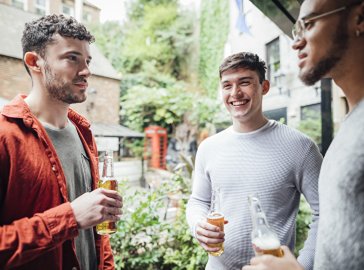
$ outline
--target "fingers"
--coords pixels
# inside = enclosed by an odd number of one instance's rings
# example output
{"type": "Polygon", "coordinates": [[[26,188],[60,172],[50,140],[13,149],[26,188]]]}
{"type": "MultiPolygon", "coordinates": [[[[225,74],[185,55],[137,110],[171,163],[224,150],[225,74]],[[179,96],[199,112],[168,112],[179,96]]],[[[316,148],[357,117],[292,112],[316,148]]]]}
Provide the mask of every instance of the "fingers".
{"type": "Polygon", "coordinates": [[[294,256],[290,250],[287,246],[281,246],[282,249],[284,254],[284,257],[289,256],[287,257],[292,257],[296,258],[294,256]]]}
{"type": "Polygon", "coordinates": [[[277,257],[275,257],[272,255],[261,255],[263,256],[258,256],[254,257],[250,260],[250,264],[253,265],[259,265],[263,263],[270,265],[269,264],[277,257]]]}
{"type": "Polygon", "coordinates": [[[222,248],[220,247],[212,247],[207,245],[207,244],[200,242],[200,244],[204,249],[205,251],[210,252],[216,252],[220,250],[222,248]]]}
{"type": "Polygon", "coordinates": [[[102,194],[110,198],[112,198],[116,200],[118,200],[122,202],[122,196],[118,193],[119,192],[115,190],[111,190],[102,188],[97,188],[99,189],[95,189],[93,192],[97,193],[102,194]]]}
{"type": "Polygon", "coordinates": [[[216,244],[224,242],[224,236],[225,236],[224,232],[221,232],[219,227],[215,226],[203,221],[202,221],[198,223],[197,222],[196,231],[196,238],[199,242],[202,247],[207,251],[217,251],[221,248],[217,247],[211,247],[211,244],[216,244]]]}

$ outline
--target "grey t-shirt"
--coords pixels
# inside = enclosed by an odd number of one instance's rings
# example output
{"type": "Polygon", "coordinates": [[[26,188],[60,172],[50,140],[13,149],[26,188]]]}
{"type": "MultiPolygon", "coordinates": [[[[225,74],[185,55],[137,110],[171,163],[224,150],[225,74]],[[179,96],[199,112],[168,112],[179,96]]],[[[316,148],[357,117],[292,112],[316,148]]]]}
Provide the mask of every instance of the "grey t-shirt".
{"type": "MultiPolygon", "coordinates": [[[[62,129],[55,128],[45,123],[43,125],[52,141],[62,165],[63,170],[66,178],[67,188],[69,200],[72,201],[86,192],[90,192],[92,180],[91,175],[89,160],[75,126],[69,121],[66,127],[62,129]]],[[[95,241],[92,227],[91,229],[79,230],[79,236],[75,239],[76,253],[78,259],[82,270],[97,270],[97,261],[95,241]]]]}
{"type": "Polygon", "coordinates": [[[339,131],[335,137],[327,152],[321,169],[319,181],[320,209],[320,217],[315,262],[315,269],[320,270],[342,269],[359,270],[364,270],[364,98],[351,112],[342,124],[339,131]]]}

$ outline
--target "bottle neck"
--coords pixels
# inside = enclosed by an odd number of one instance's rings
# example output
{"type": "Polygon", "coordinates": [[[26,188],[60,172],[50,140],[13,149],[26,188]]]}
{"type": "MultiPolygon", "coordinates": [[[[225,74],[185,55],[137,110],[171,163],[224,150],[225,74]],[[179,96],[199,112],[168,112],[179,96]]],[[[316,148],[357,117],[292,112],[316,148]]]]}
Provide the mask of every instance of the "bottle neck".
{"type": "Polygon", "coordinates": [[[220,190],[218,189],[212,191],[211,204],[210,209],[210,213],[221,213],[220,202],[220,190]]]}
{"type": "Polygon", "coordinates": [[[103,166],[103,170],[102,177],[105,178],[110,178],[114,177],[113,163],[113,159],[112,156],[105,156],[103,166]]]}
{"type": "Polygon", "coordinates": [[[254,199],[254,200],[250,202],[250,206],[252,221],[253,229],[259,226],[260,227],[262,226],[269,227],[265,213],[264,213],[260,204],[260,202],[258,199],[254,199]]]}

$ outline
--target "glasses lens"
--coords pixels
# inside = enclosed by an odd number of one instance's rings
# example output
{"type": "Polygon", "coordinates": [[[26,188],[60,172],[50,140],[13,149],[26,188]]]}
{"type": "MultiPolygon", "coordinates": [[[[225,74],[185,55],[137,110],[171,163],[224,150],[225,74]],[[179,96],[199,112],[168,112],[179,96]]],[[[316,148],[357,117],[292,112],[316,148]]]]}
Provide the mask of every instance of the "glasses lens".
{"type": "Polygon", "coordinates": [[[304,22],[302,20],[298,20],[294,25],[292,31],[292,33],[294,40],[301,39],[303,34],[304,28],[305,28],[304,26],[304,22]]]}

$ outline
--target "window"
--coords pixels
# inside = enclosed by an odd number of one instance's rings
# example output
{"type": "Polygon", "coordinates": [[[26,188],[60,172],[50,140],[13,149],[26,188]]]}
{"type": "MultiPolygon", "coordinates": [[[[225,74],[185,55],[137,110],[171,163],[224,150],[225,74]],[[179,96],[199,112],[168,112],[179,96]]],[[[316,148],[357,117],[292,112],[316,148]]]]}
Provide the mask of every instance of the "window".
{"type": "Polygon", "coordinates": [[[267,61],[267,79],[270,81],[272,85],[276,85],[277,84],[276,79],[280,70],[280,54],[279,37],[272,41],[267,44],[266,43],[267,61]]]}
{"type": "Polygon", "coordinates": [[[84,12],[83,17],[83,21],[86,22],[91,22],[92,18],[91,14],[88,12],[84,12]]]}
{"type": "Polygon", "coordinates": [[[276,109],[265,111],[264,110],[264,115],[269,119],[275,120],[282,123],[287,124],[287,108],[285,107],[283,108],[276,109]]]}
{"type": "Polygon", "coordinates": [[[36,14],[38,14],[44,16],[46,13],[46,0],[36,0],[35,5],[35,10],[36,14]]]}
{"type": "Polygon", "coordinates": [[[62,13],[65,15],[70,16],[74,16],[74,7],[66,4],[64,2],[62,5],[62,13]]]}
{"type": "Polygon", "coordinates": [[[12,0],[11,3],[11,5],[17,8],[22,9],[24,10],[25,6],[24,0],[12,0]]]}
{"type": "Polygon", "coordinates": [[[300,116],[301,120],[314,119],[319,119],[321,116],[321,103],[316,103],[318,104],[312,104],[304,106],[302,106],[300,112],[300,116]]]}

